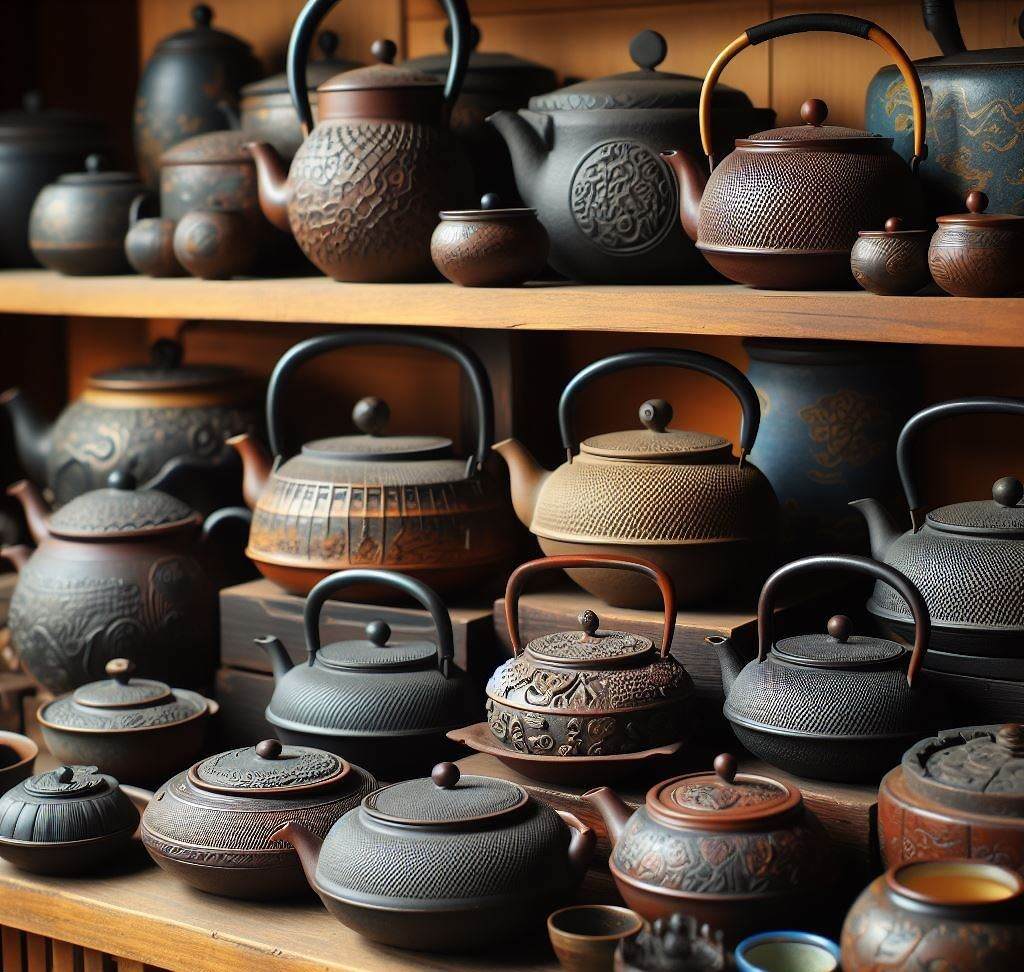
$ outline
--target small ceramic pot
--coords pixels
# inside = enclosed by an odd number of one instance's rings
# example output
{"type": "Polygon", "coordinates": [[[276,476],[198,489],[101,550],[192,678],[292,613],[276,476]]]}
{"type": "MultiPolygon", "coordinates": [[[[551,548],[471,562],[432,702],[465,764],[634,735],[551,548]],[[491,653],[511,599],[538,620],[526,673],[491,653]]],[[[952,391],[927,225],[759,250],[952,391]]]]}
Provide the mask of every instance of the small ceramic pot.
{"type": "Polygon", "coordinates": [[[141,218],[142,209],[150,198],[150,194],[141,194],[132,201],[129,213],[129,229],[124,241],[125,255],[131,267],[141,274],[153,277],[169,277],[184,276],[185,272],[173,253],[174,220],[158,217],[141,218]]]}
{"type": "Polygon", "coordinates": [[[839,971],[840,950],[836,943],[825,937],[801,931],[764,932],[750,937],[739,943],[734,954],[734,961],[738,972],[835,972],[839,971]]]}
{"type": "Polygon", "coordinates": [[[676,911],[669,916],[658,918],[636,935],[621,942],[615,953],[614,971],[621,972],[722,972],[733,967],[729,961],[722,931],[712,931],[707,924],[700,925],[695,917],[682,911],[676,911]]]}
{"type": "Polygon", "coordinates": [[[36,743],[26,736],[14,732],[0,731],[0,794],[25,779],[31,774],[38,751],[36,743]]]}
{"type": "Polygon", "coordinates": [[[431,255],[437,269],[451,282],[469,287],[505,287],[518,286],[539,276],[545,268],[549,250],[549,239],[546,231],[537,218],[536,210],[527,208],[500,208],[500,201],[493,193],[482,196],[480,210],[443,211],[439,214],[441,220],[431,237],[431,255]]]}
{"type": "Polygon", "coordinates": [[[982,191],[972,190],[966,197],[967,213],[942,216],[937,218],[938,228],[931,241],[928,256],[929,269],[936,284],[949,294],[967,297],[993,297],[1008,296],[1024,291],[1024,275],[1020,272],[1024,259],[1024,217],[1007,214],[987,214],[988,197],[982,191]]]}
{"type": "Polygon", "coordinates": [[[851,252],[851,270],[858,284],[864,289],[876,294],[893,296],[913,294],[928,285],[931,279],[928,267],[928,246],[931,235],[929,230],[903,228],[903,220],[899,217],[891,217],[886,221],[884,230],[860,230],[851,252]]]}
{"type": "Polygon", "coordinates": [[[1005,867],[962,859],[946,861],[926,861],[902,865],[875,879],[856,900],[844,922],[841,939],[841,964],[844,972],[874,972],[884,966],[885,972],[919,972],[924,969],[979,970],[986,972],[1019,972],[1024,951],[1024,878],[1005,867]]]}
{"type": "Polygon", "coordinates": [[[174,255],[183,268],[192,275],[204,279],[226,279],[251,272],[257,255],[256,244],[247,221],[240,212],[207,209],[187,212],[176,225],[173,237],[174,255]]]}
{"type": "Polygon", "coordinates": [[[553,948],[561,966],[569,972],[612,972],[616,947],[624,939],[636,936],[644,927],[644,922],[633,910],[618,906],[595,904],[569,906],[553,912],[547,919],[548,934],[553,948]]]}

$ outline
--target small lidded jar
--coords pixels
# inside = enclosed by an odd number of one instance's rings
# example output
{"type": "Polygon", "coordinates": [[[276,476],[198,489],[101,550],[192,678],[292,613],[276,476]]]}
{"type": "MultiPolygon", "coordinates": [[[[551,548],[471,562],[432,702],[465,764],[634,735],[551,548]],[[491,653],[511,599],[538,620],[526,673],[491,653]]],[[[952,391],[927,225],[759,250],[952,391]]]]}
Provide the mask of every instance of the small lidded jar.
{"type": "Polygon", "coordinates": [[[883,230],[860,230],[851,252],[851,270],[858,284],[864,289],[876,294],[893,296],[914,294],[931,282],[928,266],[928,246],[932,231],[924,229],[906,229],[902,218],[894,216],[886,220],[883,230]]]}

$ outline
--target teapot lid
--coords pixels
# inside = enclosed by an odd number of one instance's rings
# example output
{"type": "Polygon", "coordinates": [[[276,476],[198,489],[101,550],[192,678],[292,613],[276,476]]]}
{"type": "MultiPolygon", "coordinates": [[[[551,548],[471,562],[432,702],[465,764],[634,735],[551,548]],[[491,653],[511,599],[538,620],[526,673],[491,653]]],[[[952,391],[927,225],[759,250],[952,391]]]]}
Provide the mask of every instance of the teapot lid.
{"type": "MultiPolygon", "coordinates": [[[[691,76],[656,70],[666,57],[668,48],[664,37],[655,30],[643,30],[630,41],[629,52],[638,70],[575,83],[549,93],[530,98],[529,108],[538,111],[611,109],[670,109],[687,108],[697,110],[703,79],[691,76]]],[[[716,111],[751,109],[751,102],[744,93],[724,85],[717,85],[713,93],[712,102],[716,111]]]]}
{"type": "Polygon", "coordinates": [[[188,779],[194,785],[209,792],[257,797],[302,795],[312,791],[320,791],[338,786],[352,770],[350,764],[337,755],[322,750],[298,746],[283,745],[276,739],[266,739],[252,747],[238,748],[209,757],[189,768],[188,779]]]}
{"type": "Polygon", "coordinates": [[[88,379],[88,387],[92,389],[125,392],[189,390],[207,389],[235,382],[241,379],[241,372],[229,366],[206,364],[183,364],[183,347],[178,341],[161,337],[150,346],[150,363],[130,365],[113,370],[96,373],[88,379]]]}
{"type": "Polygon", "coordinates": [[[804,125],[782,127],[757,133],[736,141],[737,146],[768,148],[783,145],[787,148],[799,148],[803,147],[820,149],[831,148],[875,150],[893,143],[891,139],[849,127],[825,125],[829,109],[826,103],[818,99],[809,99],[802,104],[800,112],[804,125]]]}
{"type": "Polygon", "coordinates": [[[962,226],[998,228],[1003,230],[1024,232],[1024,216],[1009,214],[993,214],[985,212],[989,202],[988,196],[980,190],[970,190],[965,198],[967,212],[937,216],[936,222],[945,226],[962,226]]]}
{"type": "Polygon", "coordinates": [[[809,633],[779,640],[771,647],[772,654],[792,664],[821,668],[839,669],[872,667],[888,665],[907,654],[907,649],[895,642],[880,638],[852,634],[852,623],[847,616],[837,615],[830,618],[827,624],[827,633],[809,633]]]}
{"type": "Polygon", "coordinates": [[[731,442],[717,435],[667,428],[673,417],[672,405],[662,399],[644,401],[639,410],[639,418],[645,428],[600,434],[589,438],[580,443],[581,452],[601,457],[619,459],[644,459],[657,462],[668,462],[676,459],[699,456],[708,459],[724,451],[731,455],[731,442]]]}
{"type": "Polygon", "coordinates": [[[417,665],[424,662],[437,660],[437,645],[428,641],[403,642],[392,645],[388,644],[391,634],[391,627],[383,620],[374,620],[366,625],[366,639],[337,642],[322,646],[316,655],[317,663],[332,669],[360,671],[378,671],[417,665]]]}
{"type": "Polygon", "coordinates": [[[585,610],[579,614],[579,630],[552,633],[535,639],[527,644],[526,650],[535,660],[550,664],[582,668],[616,666],[630,663],[654,651],[654,641],[645,637],[614,630],[600,629],[600,619],[593,610],[585,610]]]}
{"type": "Polygon", "coordinates": [[[85,171],[68,173],[58,176],[57,183],[63,185],[83,185],[92,186],[131,185],[138,186],[141,192],[141,183],[137,174],[133,172],[121,171],[112,171],[108,169],[108,161],[102,154],[92,153],[85,158],[85,171]]]}
{"type": "Polygon", "coordinates": [[[71,766],[63,765],[47,772],[32,777],[25,781],[25,791],[32,795],[52,798],[83,797],[107,788],[109,778],[99,774],[96,766],[71,766]]]}
{"type": "Polygon", "coordinates": [[[433,767],[431,777],[410,780],[384,787],[364,797],[363,808],[372,817],[388,823],[435,828],[449,826],[471,825],[498,820],[517,811],[530,801],[527,792],[517,785],[504,780],[478,776],[462,776],[457,764],[442,762],[433,767]]]}
{"type": "Polygon", "coordinates": [[[0,145],[12,142],[21,144],[38,142],[49,144],[68,144],[72,146],[95,147],[96,142],[103,138],[103,125],[95,118],[65,109],[45,108],[42,93],[36,89],[25,93],[22,100],[23,109],[0,111],[0,145]]]}
{"type": "Polygon", "coordinates": [[[104,668],[110,679],[88,683],[75,689],[72,695],[73,699],[80,704],[95,708],[116,709],[153,705],[171,700],[173,695],[168,685],[160,681],[133,677],[135,666],[128,658],[114,658],[104,668]]]}
{"type": "Polygon", "coordinates": [[[251,49],[249,44],[234,34],[212,27],[214,12],[212,8],[205,4],[197,4],[190,12],[192,26],[173,33],[160,41],[154,53],[174,52],[186,52],[210,48],[220,48],[227,52],[251,54],[251,49]]]}
{"type": "Polygon", "coordinates": [[[480,200],[480,208],[463,210],[447,211],[440,211],[439,218],[443,221],[454,222],[467,221],[478,222],[482,221],[499,222],[521,219],[536,219],[536,209],[525,207],[502,208],[500,197],[494,193],[485,193],[480,200]]]}
{"type": "Polygon", "coordinates": [[[136,489],[136,481],[131,474],[116,470],[108,476],[107,487],[90,491],[75,498],[52,514],[48,525],[55,535],[68,538],[117,539],[161,534],[201,524],[201,517],[186,504],[171,495],[155,489],[136,489]]]}
{"type": "Polygon", "coordinates": [[[903,755],[902,764],[905,785],[913,792],[947,807],[1000,816],[1024,817],[1024,724],[1010,723],[947,730],[915,744],[903,755]]]}
{"type": "Polygon", "coordinates": [[[739,774],[737,760],[731,754],[719,754],[714,761],[714,773],[703,772],[684,775],[670,779],[651,788],[646,797],[646,806],[652,816],[670,826],[696,826],[706,829],[735,830],[756,826],[789,813],[802,806],[802,795],[797,788],[770,777],[751,774],[739,774]]]}
{"type": "Polygon", "coordinates": [[[254,168],[253,159],[243,147],[254,139],[251,133],[238,130],[223,130],[208,132],[194,136],[176,144],[162,154],[160,158],[160,168],[174,165],[193,164],[229,164],[238,163],[254,168]]]}
{"type": "Polygon", "coordinates": [[[378,39],[371,45],[371,53],[378,63],[345,71],[334,75],[318,86],[318,92],[344,91],[389,88],[429,87],[441,90],[445,82],[429,74],[404,66],[397,66],[393,64],[397,51],[397,46],[392,40],[378,39]]]}
{"type": "MultiPolygon", "coordinates": [[[[312,91],[331,78],[341,72],[363,66],[361,62],[335,57],[339,41],[339,35],[333,30],[323,30],[317,35],[316,44],[321,53],[321,57],[308,62],[306,72],[307,90],[312,91]]],[[[285,94],[289,92],[286,72],[281,72],[246,85],[241,90],[242,97],[268,96],[279,94],[285,94]]]]}
{"type": "Polygon", "coordinates": [[[1024,496],[1024,485],[1016,477],[1006,476],[996,481],[992,488],[992,500],[971,501],[958,503],[938,508],[929,512],[926,518],[929,525],[942,532],[991,537],[1016,536],[1024,529],[1024,507],[1020,504],[1024,496]]]}
{"type": "Polygon", "coordinates": [[[897,216],[892,216],[885,220],[882,230],[858,230],[858,237],[875,238],[887,238],[891,237],[908,238],[928,238],[933,234],[931,229],[916,229],[906,228],[904,218],[897,216]]]}

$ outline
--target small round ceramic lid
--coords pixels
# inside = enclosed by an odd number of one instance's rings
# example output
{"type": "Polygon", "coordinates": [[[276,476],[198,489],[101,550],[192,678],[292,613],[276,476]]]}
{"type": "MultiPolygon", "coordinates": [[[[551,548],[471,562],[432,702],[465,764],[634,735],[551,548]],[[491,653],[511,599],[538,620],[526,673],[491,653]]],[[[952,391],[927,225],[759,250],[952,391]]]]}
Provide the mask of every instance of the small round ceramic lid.
{"type": "Polygon", "coordinates": [[[871,238],[885,238],[894,237],[898,238],[917,237],[923,238],[930,237],[933,232],[929,229],[921,229],[907,228],[902,217],[894,216],[886,220],[881,230],[858,230],[858,237],[871,238]]]}
{"type": "Polygon", "coordinates": [[[165,38],[157,45],[156,52],[167,51],[175,51],[180,52],[212,48],[218,48],[228,52],[236,51],[250,53],[250,45],[235,35],[213,27],[214,10],[206,4],[198,4],[191,9],[192,26],[174,33],[165,38]]]}
{"type": "Polygon", "coordinates": [[[41,91],[33,90],[24,94],[22,110],[11,110],[0,112],[0,144],[10,143],[29,144],[37,142],[49,145],[87,146],[96,147],[98,143],[104,141],[102,124],[94,118],[70,111],[45,107],[41,91]]]}
{"type": "Polygon", "coordinates": [[[945,731],[934,737],[920,741],[906,752],[901,763],[906,784],[912,792],[947,807],[998,816],[1012,816],[1024,822],[1024,724],[1011,724],[979,726],[945,731]]]}
{"type": "Polygon", "coordinates": [[[142,185],[138,177],[134,172],[118,171],[111,171],[108,167],[108,162],[105,157],[97,153],[91,153],[85,160],[85,171],[69,173],[60,176],[57,180],[58,184],[65,185],[98,186],[112,186],[116,185],[129,186],[135,185],[142,191],[142,185]]]}
{"type": "Polygon", "coordinates": [[[671,826],[729,830],[760,827],[802,806],[802,796],[799,790],[773,778],[750,774],[739,774],[736,758],[728,754],[721,754],[714,759],[714,772],[689,774],[668,780],[653,787],[647,792],[646,807],[652,816],[671,826]]]}
{"type": "Polygon", "coordinates": [[[798,148],[803,146],[824,148],[820,142],[842,143],[842,147],[851,149],[864,148],[877,149],[880,145],[891,144],[891,139],[849,127],[825,125],[829,109],[825,102],[818,99],[810,99],[801,106],[800,116],[806,124],[798,126],[787,126],[756,133],[735,142],[739,146],[751,146],[766,147],[765,143],[784,144],[790,148],[798,148]]]}
{"type": "Polygon", "coordinates": [[[36,796],[59,799],[83,797],[97,793],[108,788],[109,778],[99,774],[96,766],[61,766],[53,770],[29,778],[24,784],[26,793],[36,796]]]}
{"type": "Polygon", "coordinates": [[[553,665],[577,668],[606,667],[630,663],[653,652],[654,644],[652,640],[642,636],[619,631],[601,629],[599,616],[589,609],[579,615],[579,630],[553,633],[533,640],[526,646],[526,650],[535,660],[553,665]]]}
{"type": "Polygon", "coordinates": [[[932,510],[926,517],[928,524],[942,532],[991,537],[1018,537],[1024,529],[1024,507],[1020,504],[1024,496],[1024,484],[1014,477],[1006,476],[993,483],[992,500],[960,502],[932,510]]]}
{"type": "Polygon", "coordinates": [[[907,649],[897,643],[885,639],[852,634],[852,623],[847,616],[837,615],[829,619],[826,632],[805,634],[779,640],[772,647],[772,653],[785,661],[795,664],[818,668],[845,669],[888,665],[907,654],[907,649]]]}
{"type": "Polygon", "coordinates": [[[254,168],[254,162],[244,146],[253,140],[251,133],[238,130],[224,130],[209,132],[192,137],[175,145],[163,153],[160,159],[161,167],[180,165],[232,164],[237,163],[254,168]]]}
{"type": "MultiPolygon", "coordinates": [[[[691,76],[655,70],[667,57],[668,47],[664,37],[654,30],[644,30],[633,38],[629,46],[629,54],[638,70],[580,82],[530,99],[529,108],[539,111],[611,109],[694,109],[698,107],[703,79],[691,76]]],[[[724,85],[717,85],[711,97],[715,112],[751,108],[751,102],[744,93],[724,85]]]]}
{"type": "Polygon", "coordinates": [[[379,39],[372,44],[371,52],[377,63],[342,72],[331,77],[317,87],[318,92],[324,92],[392,88],[443,88],[443,81],[427,73],[404,66],[395,66],[393,62],[397,52],[397,45],[391,40],[379,39]]]}
{"type": "Polygon", "coordinates": [[[667,462],[688,457],[710,458],[716,453],[731,453],[731,443],[725,438],[711,434],[668,428],[674,414],[671,405],[662,399],[644,401],[639,410],[639,417],[644,428],[602,434],[588,438],[581,443],[581,451],[591,455],[617,459],[642,459],[653,462],[662,461],[667,462]]]}
{"type": "Polygon", "coordinates": [[[521,787],[507,781],[479,776],[462,776],[455,763],[445,762],[434,766],[431,777],[411,780],[387,786],[368,795],[363,801],[363,809],[374,818],[391,823],[428,827],[462,827],[486,821],[490,823],[517,811],[529,802],[529,796],[521,787]]]}
{"type": "Polygon", "coordinates": [[[442,221],[455,222],[499,222],[523,219],[536,219],[536,209],[521,207],[510,208],[502,206],[500,197],[494,193],[487,193],[481,197],[479,209],[452,211],[440,211],[439,216],[442,221]]]}
{"type": "Polygon", "coordinates": [[[351,772],[351,766],[339,756],[322,750],[298,746],[283,745],[276,739],[266,739],[252,747],[234,749],[209,757],[190,768],[187,779],[194,785],[209,792],[256,797],[285,797],[331,789],[340,785],[351,772]]]}
{"type": "Polygon", "coordinates": [[[150,350],[151,358],[148,363],[125,366],[114,370],[96,373],[89,378],[88,387],[92,389],[125,392],[205,390],[237,382],[241,379],[241,372],[229,366],[202,364],[183,364],[183,349],[180,343],[171,339],[161,338],[154,342],[150,350]]]}
{"type": "Polygon", "coordinates": [[[334,669],[357,671],[380,671],[419,664],[437,659],[437,645],[428,641],[411,641],[388,645],[392,630],[385,621],[375,620],[366,625],[366,639],[337,642],[322,646],[317,654],[317,664],[334,669]]]}
{"type": "Polygon", "coordinates": [[[353,423],[362,434],[338,436],[311,441],[303,446],[302,455],[315,459],[342,461],[379,462],[394,461],[416,461],[451,458],[452,442],[447,437],[426,435],[386,435],[385,431],[390,415],[390,408],[383,399],[368,396],[355,404],[352,414],[353,423]]]}
{"type": "MultiPolygon", "coordinates": [[[[320,52],[320,58],[309,60],[306,72],[307,90],[313,91],[336,74],[363,66],[361,62],[335,57],[339,41],[338,34],[331,30],[323,30],[317,35],[316,44],[320,52]]],[[[289,94],[287,73],[281,72],[245,86],[240,90],[244,98],[289,94]]]]}
{"type": "Polygon", "coordinates": [[[967,212],[938,216],[936,222],[944,226],[960,226],[997,229],[1016,232],[1024,232],[1024,216],[1009,214],[992,214],[986,212],[989,202],[988,196],[980,190],[971,190],[965,198],[967,212]]]}

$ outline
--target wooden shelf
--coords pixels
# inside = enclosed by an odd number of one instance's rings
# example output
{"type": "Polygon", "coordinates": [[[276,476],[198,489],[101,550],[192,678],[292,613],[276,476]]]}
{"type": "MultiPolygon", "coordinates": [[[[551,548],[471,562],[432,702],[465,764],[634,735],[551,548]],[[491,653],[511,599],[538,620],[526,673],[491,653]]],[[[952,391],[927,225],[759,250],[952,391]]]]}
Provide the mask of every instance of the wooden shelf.
{"type": "Polygon", "coordinates": [[[657,287],[589,286],[562,283],[536,284],[517,289],[467,289],[439,283],[394,285],[340,284],[321,277],[220,281],[118,277],[65,277],[39,270],[0,272],[0,314],[136,318],[151,317],[258,322],[446,326],[466,328],[636,332],[849,340],[968,346],[1024,347],[1024,298],[970,300],[943,296],[881,297],[861,292],[803,292],[757,291],[733,285],[687,285],[657,287]]]}

